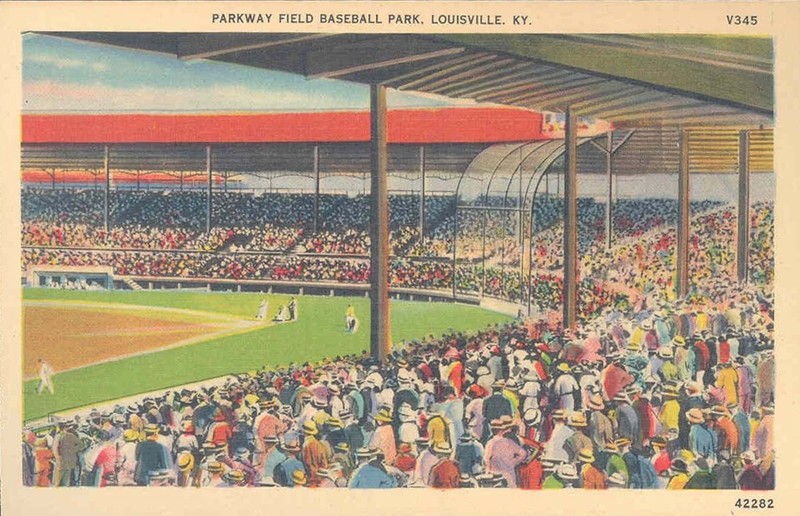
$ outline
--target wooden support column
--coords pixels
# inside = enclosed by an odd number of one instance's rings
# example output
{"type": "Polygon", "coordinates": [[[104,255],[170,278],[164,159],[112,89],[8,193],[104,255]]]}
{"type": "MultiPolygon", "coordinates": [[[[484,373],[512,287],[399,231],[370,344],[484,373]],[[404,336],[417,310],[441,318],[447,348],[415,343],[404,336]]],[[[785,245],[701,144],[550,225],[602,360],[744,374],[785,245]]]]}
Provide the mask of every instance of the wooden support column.
{"type": "Polygon", "coordinates": [[[320,162],[319,145],[315,145],[313,149],[313,169],[315,180],[314,212],[313,229],[315,235],[319,230],[319,214],[320,180],[320,162]]]}
{"type": "Polygon", "coordinates": [[[419,166],[421,178],[420,200],[419,209],[419,237],[420,241],[424,242],[425,230],[425,214],[426,192],[426,165],[425,161],[426,157],[425,152],[425,146],[421,144],[419,151],[419,166]]]}
{"type": "Polygon", "coordinates": [[[371,248],[370,301],[371,325],[370,346],[372,357],[384,363],[391,349],[389,299],[389,221],[387,136],[387,119],[386,86],[374,84],[370,88],[371,163],[371,186],[370,199],[371,207],[370,228],[371,248]]]}
{"type": "Polygon", "coordinates": [[[575,328],[577,321],[577,185],[577,117],[574,111],[568,106],[566,113],[565,147],[564,186],[564,240],[563,244],[564,266],[563,297],[563,323],[565,328],[575,328]]]}
{"type": "Polygon", "coordinates": [[[676,295],[681,299],[687,295],[689,287],[688,256],[690,212],[689,149],[689,134],[687,130],[681,128],[679,149],[680,153],[679,166],[678,211],[677,244],[677,257],[676,261],[677,273],[676,295]]]}
{"type": "Polygon", "coordinates": [[[748,259],[750,234],[750,217],[749,213],[750,203],[749,160],[749,149],[750,133],[746,130],[741,130],[739,136],[738,200],[737,249],[737,278],[739,282],[746,282],[748,279],[748,259]]]}
{"type": "Polygon", "coordinates": [[[212,160],[211,145],[206,145],[206,161],[207,183],[207,195],[206,218],[206,232],[211,233],[212,205],[212,195],[213,191],[212,187],[213,183],[212,172],[212,160]]]}
{"type": "Polygon", "coordinates": [[[481,263],[482,271],[481,288],[480,290],[482,298],[485,294],[486,284],[486,241],[487,215],[488,211],[485,207],[482,211],[482,230],[481,228],[482,235],[482,259],[481,263]]]}
{"type": "Polygon", "coordinates": [[[110,224],[109,218],[110,212],[109,200],[110,194],[110,173],[109,150],[109,145],[104,145],[104,170],[105,176],[104,199],[104,227],[106,234],[109,230],[110,224]]]}
{"type": "Polygon", "coordinates": [[[613,131],[607,132],[606,158],[607,186],[605,234],[606,232],[606,248],[610,250],[612,245],[613,219],[614,187],[613,164],[613,131]]]}

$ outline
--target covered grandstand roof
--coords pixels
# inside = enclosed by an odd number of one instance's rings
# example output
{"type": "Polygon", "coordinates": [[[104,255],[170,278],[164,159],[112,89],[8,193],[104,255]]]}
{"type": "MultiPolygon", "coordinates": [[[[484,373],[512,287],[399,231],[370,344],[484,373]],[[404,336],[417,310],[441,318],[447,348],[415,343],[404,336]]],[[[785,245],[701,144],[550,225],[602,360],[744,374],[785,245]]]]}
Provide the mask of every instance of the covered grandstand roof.
{"type": "Polygon", "coordinates": [[[140,33],[71,32],[47,34],[171,54],[182,59],[209,59],[300,74],[309,77],[328,77],[422,92],[546,111],[563,111],[568,104],[577,113],[610,121],[617,127],[716,125],[753,126],[773,124],[773,97],[772,42],[770,38],[724,36],[550,35],[510,35],[328,34],[140,33]]]}

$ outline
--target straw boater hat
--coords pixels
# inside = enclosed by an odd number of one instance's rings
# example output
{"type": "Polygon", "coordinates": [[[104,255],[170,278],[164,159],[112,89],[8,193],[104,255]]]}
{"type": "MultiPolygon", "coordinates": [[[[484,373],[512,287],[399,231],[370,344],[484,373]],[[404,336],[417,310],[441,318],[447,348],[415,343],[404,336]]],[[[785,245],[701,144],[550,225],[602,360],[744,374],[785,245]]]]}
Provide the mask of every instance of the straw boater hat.
{"type": "Polygon", "coordinates": [[[307,420],[303,425],[303,431],[305,435],[316,436],[319,432],[319,431],[315,422],[311,420],[307,420]]]}
{"type": "Polygon", "coordinates": [[[160,481],[169,479],[171,474],[170,470],[164,469],[160,469],[151,472],[148,477],[150,481],[160,481]]]}
{"type": "Polygon", "coordinates": [[[340,429],[344,427],[344,425],[341,419],[337,417],[329,417],[325,423],[325,425],[326,425],[332,428],[340,428],[340,429]]]}
{"type": "Polygon", "coordinates": [[[178,458],[177,463],[179,469],[184,473],[190,471],[194,468],[194,458],[192,454],[188,452],[182,452],[178,458]]]}
{"type": "Polygon", "coordinates": [[[686,412],[686,416],[689,422],[697,424],[698,423],[702,423],[704,420],[703,412],[698,408],[693,408],[686,412]]]}
{"type": "Polygon", "coordinates": [[[587,403],[587,407],[591,409],[600,411],[605,408],[604,402],[602,396],[598,394],[591,396],[587,403]]]}
{"type": "Polygon", "coordinates": [[[617,448],[621,448],[621,447],[630,445],[632,440],[626,437],[622,437],[615,440],[615,445],[617,448]]]}
{"type": "Polygon", "coordinates": [[[552,419],[554,420],[558,420],[565,421],[567,417],[566,412],[562,409],[557,409],[552,412],[552,419]]]}
{"type": "Polygon", "coordinates": [[[564,480],[577,480],[578,476],[576,468],[573,464],[566,463],[560,465],[556,467],[556,473],[558,477],[564,480]]]}
{"type": "Polygon", "coordinates": [[[324,408],[328,406],[328,402],[326,399],[317,397],[313,397],[312,400],[312,405],[316,408],[324,408]]]}
{"type": "Polygon", "coordinates": [[[658,447],[663,448],[665,447],[667,443],[667,439],[665,437],[661,436],[654,436],[650,441],[650,442],[653,447],[658,447]]]}
{"type": "Polygon", "coordinates": [[[277,435],[268,435],[263,438],[263,442],[266,444],[277,444],[279,441],[277,435]]]}
{"type": "Polygon", "coordinates": [[[217,461],[211,461],[207,463],[206,468],[210,473],[220,473],[223,471],[223,467],[221,463],[217,461]]]}
{"type": "Polygon", "coordinates": [[[259,406],[263,409],[270,409],[278,407],[279,404],[276,398],[270,398],[270,399],[262,400],[259,401],[259,406]]]}
{"type": "Polygon", "coordinates": [[[236,485],[240,485],[244,483],[245,479],[245,473],[241,470],[236,469],[232,469],[223,474],[223,480],[232,484],[236,485]]]}
{"type": "Polygon", "coordinates": [[[388,408],[384,408],[379,411],[374,418],[376,422],[391,423],[393,420],[390,410],[388,408]]]}
{"type": "Polygon", "coordinates": [[[342,442],[335,445],[334,448],[337,451],[345,453],[349,452],[350,450],[349,444],[345,442],[342,442]]]}
{"type": "Polygon", "coordinates": [[[611,474],[608,478],[608,482],[610,486],[614,486],[623,487],[626,485],[626,480],[622,473],[617,471],[611,474]]]}
{"type": "Polygon", "coordinates": [[[508,428],[505,422],[499,418],[495,419],[490,422],[490,427],[492,431],[498,430],[496,431],[502,430],[508,428]]]}
{"type": "Polygon", "coordinates": [[[711,410],[710,414],[713,416],[717,417],[721,417],[728,416],[729,414],[725,406],[714,406],[711,410]]]}
{"type": "Polygon", "coordinates": [[[138,435],[136,431],[132,429],[128,429],[123,432],[123,437],[124,441],[129,442],[133,442],[137,440],[138,435]]]}
{"type": "Polygon", "coordinates": [[[302,449],[298,440],[293,440],[291,441],[285,442],[280,445],[280,447],[283,451],[294,452],[298,452],[302,449]]]}
{"type": "Polygon", "coordinates": [[[378,455],[378,449],[366,447],[362,447],[356,450],[355,454],[357,458],[369,458],[374,457],[378,455]]]}
{"type": "Polygon", "coordinates": [[[667,384],[662,391],[662,396],[665,397],[670,397],[675,398],[679,397],[679,392],[677,388],[673,386],[668,385],[667,384]]]}
{"type": "Polygon", "coordinates": [[[610,440],[605,443],[604,450],[609,451],[616,452],[618,451],[618,447],[615,441],[611,440],[610,440]]]}
{"type": "Polygon", "coordinates": [[[560,362],[556,367],[557,370],[564,372],[569,372],[570,370],[570,365],[566,362],[560,362]]]}
{"type": "Polygon", "coordinates": [[[629,342],[627,346],[627,349],[630,351],[635,351],[633,352],[639,351],[640,347],[640,345],[634,342],[629,342]]]}
{"type": "Polygon", "coordinates": [[[684,347],[686,346],[686,342],[684,338],[684,337],[678,335],[673,338],[672,343],[680,347],[684,347]]]}
{"type": "Polygon", "coordinates": [[[530,426],[534,426],[538,424],[541,420],[542,415],[540,410],[535,408],[531,408],[524,411],[523,420],[526,425],[530,426]]]}
{"type": "Polygon", "coordinates": [[[337,463],[332,463],[326,468],[322,468],[318,469],[318,476],[329,479],[335,481],[337,477],[337,473],[341,472],[341,466],[337,463]]]}
{"type": "Polygon", "coordinates": [[[569,425],[573,427],[586,427],[588,424],[585,415],[581,412],[574,412],[570,418],[569,425]]]}
{"type": "Polygon", "coordinates": [[[158,425],[154,424],[146,424],[143,429],[146,435],[153,435],[158,433],[159,429],[158,425]]]}
{"type": "Polygon", "coordinates": [[[592,463],[595,459],[592,448],[585,448],[580,451],[578,458],[581,462],[586,463],[592,463]]]}
{"type": "Polygon", "coordinates": [[[258,482],[258,486],[261,487],[278,487],[278,486],[272,477],[261,477],[259,481],[258,482]]]}
{"type": "Polygon", "coordinates": [[[305,486],[307,482],[307,478],[305,472],[302,470],[295,470],[292,474],[292,481],[294,485],[299,486],[305,486]]]}
{"type": "Polygon", "coordinates": [[[667,346],[661,346],[663,347],[659,347],[657,352],[660,357],[665,358],[670,358],[674,357],[672,348],[667,346]]]}

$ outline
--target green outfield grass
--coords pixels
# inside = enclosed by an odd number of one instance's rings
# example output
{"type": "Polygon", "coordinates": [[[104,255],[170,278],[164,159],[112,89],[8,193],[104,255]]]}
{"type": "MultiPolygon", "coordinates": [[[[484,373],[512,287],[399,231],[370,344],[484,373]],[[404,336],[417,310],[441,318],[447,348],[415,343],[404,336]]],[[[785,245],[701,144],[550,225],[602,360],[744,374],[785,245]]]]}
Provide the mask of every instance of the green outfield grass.
{"type": "MultiPolygon", "coordinates": [[[[261,328],[249,332],[200,343],[90,366],[53,375],[56,395],[36,395],[36,380],[24,382],[24,420],[32,420],[56,411],[230,374],[255,370],[265,366],[275,366],[344,354],[359,353],[369,348],[369,300],[362,297],[333,297],[299,296],[299,321],[261,328]],[[360,322],[360,330],[355,336],[344,331],[344,313],[348,303],[353,304],[360,322]]],[[[118,303],[197,310],[227,314],[253,320],[262,294],[238,293],[214,293],[175,291],[150,291],[78,292],[26,288],[22,297],[27,300],[67,300],[118,303]]],[[[422,338],[430,334],[440,335],[451,329],[473,331],[511,320],[507,316],[471,306],[442,303],[391,301],[393,342],[422,338]]],[[[270,318],[280,304],[288,302],[289,296],[269,295],[270,318]]]]}

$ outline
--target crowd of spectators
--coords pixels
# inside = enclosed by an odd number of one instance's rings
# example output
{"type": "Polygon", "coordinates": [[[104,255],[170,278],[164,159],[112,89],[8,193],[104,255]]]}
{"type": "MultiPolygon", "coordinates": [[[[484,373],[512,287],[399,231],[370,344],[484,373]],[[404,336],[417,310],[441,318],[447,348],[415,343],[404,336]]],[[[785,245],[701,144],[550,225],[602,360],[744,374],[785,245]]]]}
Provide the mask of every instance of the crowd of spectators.
{"type": "MultiPolygon", "coordinates": [[[[314,197],[300,194],[273,194],[215,193],[215,221],[226,223],[214,225],[210,234],[203,231],[204,192],[112,192],[113,217],[119,219],[107,233],[97,219],[98,191],[24,191],[23,196],[23,270],[32,265],[111,265],[117,275],[270,280],[368,282],[368,196],[322,195],[321,200],[321,230],[315,233],[307,227],[314,197]]],[[[614,211],[615,236],[611,249],[606,248],[603,235],[604,206],[591,199],[580,199],[578,209],[582,317],[590,316],[606,303],[635,303],[628,292],[656,293],[668,300],[675,296],[676,201],[659,199],[619,200],[614,211]]],[[[525,304],[528,287],[527,267],[521,267],[517,212],[460,210],[457,291],[465,294],[490,296],[525,304]],[[484,221],[487,229],[486,260],[483,264],[482,232],[484,221]]],[[[426,220],[430,222],[423,242],[417,230],[419,199],[415,196],[392,196],[392,286],[450,291],[453,286],[452,262],[441,259],[424,259],[431,254],[451,258],[452,243],[438,238],[440,230],[452,223],[452,197],[429,197],[426,220]]],[[[691,203],[690,280],[694,295],[707,295],[720,282],[735,277],[735,209],[710,200],[691,203]]],[[[537,228],[532,245],[534,278],[531,290],[533,305],[544,311],[560,305],[563,229],[560,219],[561,200],[545,197],[537,200],[534,222],[537,228]]],[[[751,210],[750,280],[767,285],[773,281],[773,203],[756,203],[751,210]]],[[[474,202],[499,207],[509,204],[500,197],[492,197],[474,202]]]]}
{"type": "Polygon", "coordinates": [[[729,283],[719,301],[693,299],[666,301],[652,295],[640,307],[604,307],[599,315],[567,332],[553,318],[520,321],[471,334],[458,333],[398,344],[383,365],[366,356],[344,356],[233,375],[222,382],[163,391],[119,405],[110,405],[25,430],[22,445],[24,484],[40,486],[125,486],[343,488],[374,488],[669,489],[773,489],[775,485],[774,424],[775,369],[772,296],[762,291],[729,283]]]}

